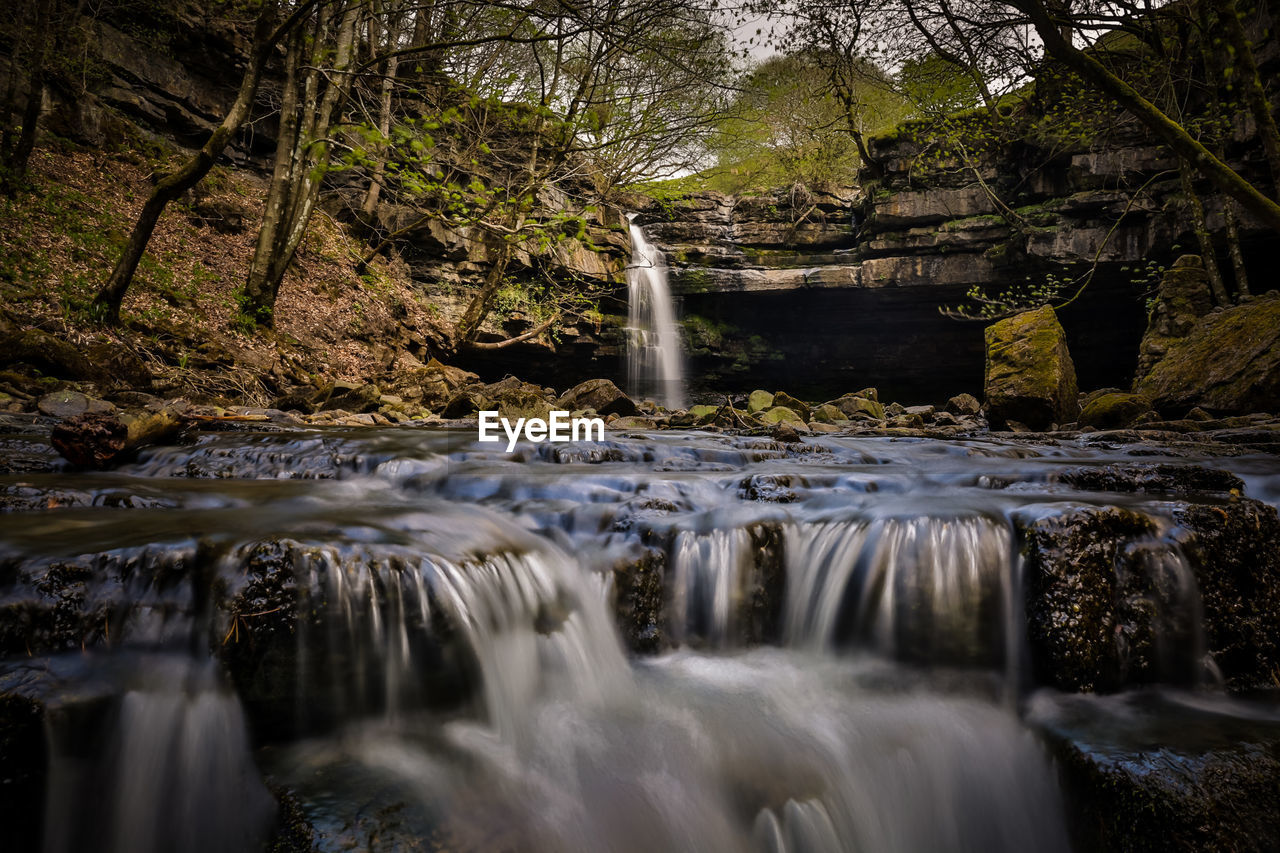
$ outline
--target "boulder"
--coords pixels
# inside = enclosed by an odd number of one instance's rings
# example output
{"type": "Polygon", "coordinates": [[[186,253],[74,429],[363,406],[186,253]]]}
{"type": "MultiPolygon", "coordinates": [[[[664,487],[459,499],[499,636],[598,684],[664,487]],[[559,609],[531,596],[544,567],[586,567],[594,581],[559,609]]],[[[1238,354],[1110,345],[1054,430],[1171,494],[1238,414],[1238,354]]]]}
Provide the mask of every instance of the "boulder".
{"type": "Polygon", "coordinates": [[[811,421],[815,421],[826,424],[832,424],[838,421],[847,420],[847,417],[841,409],[831,403],[826,403],[814,408],[811,414],[811,421]]]}
{"type": "MultiPolygon", "coordinates": [[[[1067,691],[1113,691],[1131,683],[1195,683],[1204,677],[1202,657],[1206,651],[1229,689],[1274,688],[1274,673],[1280,670],[1280,520],[1274,507],[1251,499],[1233,498],[1212,504],[1177,500],[1170,509],[1176,526],[1170,540],[1160,538],[1155,520],[1121,508],[1087,507],[1033,521],[1022,530],[1026,563],[1026,617],[1032,668],[1037,681],[1067,691]]],[[[1165,478],[1160,490],[1194,493],[1228,487],[1234,480],[1207,471],[1183,480],[1165,478]]]]}
{"type": "Polygon", "coordinates": [[[1114,429],[1127,427],[1135,423],[1143,416],[1153,411],[1150,400],[1144,395],[1121,392],[1099,395],[1084,406],[1078,418],[1079,425],[1093,427],[1100,429],[1114,429]]]}
{"type": "Polygon", "coordinates": [[[34,368],[49,376],[67,379],[98,380],[107,378],[103,373],[79,347],[38,329],[18,329],[8,325],[0,334],[0,367],[21,364],[34,368]]]}
{"type": "Polygon", "coordinates": [[[1196,406],[1218,413],[1242,413],[1280,410],[1280,293],[1272,292],[1244,304],[1211,313],[1198,320],[1184,337],[1164,338],[1159,343],[1165,350],[1163,356],[1135,381],[1134,390],[1149,397],[1156,408],[1164,410],[1183,410],[1196,406]]]}
{"type": "Polygon", "coordinates": [[[784,407],[791,410],[800,416],[803,421],[808,422],[811,416],[811,412],[808,405],[786,393],[780,391],[775,394],[770,408],[777,407],[784,407]]]}
{"type": "Polygon", "coordinates": [[[89,412],[98,412],[110,414],[116,410],[115,406],[107,402],[90,398],[78,392],[67,390],[61,390],[46,395],[37,402],[37,407],[40,412],[48,416],[64,419],[89,412]]]}
{"type": "Polygon", "coordinates": [[[519,418],[537,418],[545,420],[549,418],[553,406],[540,394],[529,390],[516,388],[500,392],[495,396],[493,401],[501,417],[514,421],[519,418]]]}
{"type": "Polygon", "coordinates": [[[380,404],[381,391],[377,385],[339,381],[334,383],[334,389],[332,395],[319,406],[324,410],[334,410],[339,409],[358,414],[374,411],[380,404]]]}
{"type": "Polygon", "coordinates": [[[885,408],[878,402],[869,398],[853,395],[847,395],[829,403],[840,410],[846,418],[852,419],[856,416],[863,416],[878,420],[885,418],[885,408]]]}
{"type": "Polygon", "coordinates": [[[1141,342],[1137,376],[1145,376],[1166,353],[1173,342],[1185,338],[1195,327],[1198,321],[1213,309],[1213,301],[1202,259],[1197,255],[1183,255],[1164,274],[1149,316],[1148,327],[1141,342]]]}
{"type": "Polygon", "coordinates": [[[1052,425],[1074,421],[1078,413],[1076,377],[1063,330],[1053,309],[1047,305],[1000,321],[988,327],[985,333],[986,348],[985,385],[987,417],[995,428],[1006,427],[1010,421],[1018,421],[1033,430],[1049,429],[1052,425]]]}
{"type": "Polygon", "coordinates": [[[569,411],[593,410],[602,417],[614,414],[622,416],[631,416],[639,413],[636,404],[609,379],[593,379],[581,383],[566,391],[557,402],[557,408],[569,411]]]}
{"type": "Polygon", "coordinates": [[[981,410],[981,403],[973,395],[966,393],[961,394],[951,397],[946,404],[946,411],[954,415],[963,415],[976,416],[981,410]]]}
{"type": "Polygon", "coordinates": [[[784,422],[790,422],[793,426],[797,424],[804,426],[805,422],[801,416],[790,408],[782,406],[776,406],[761,414],[760,418],[765,424],[772,425],[784,422]]]}
{"type": "Polygon", "coordinates": [[[747,413],[754,414],[765,411],[773,406],[774,395],[769,392],[761,390],[755,390],[749,395],[747,403],[747,413]]]}

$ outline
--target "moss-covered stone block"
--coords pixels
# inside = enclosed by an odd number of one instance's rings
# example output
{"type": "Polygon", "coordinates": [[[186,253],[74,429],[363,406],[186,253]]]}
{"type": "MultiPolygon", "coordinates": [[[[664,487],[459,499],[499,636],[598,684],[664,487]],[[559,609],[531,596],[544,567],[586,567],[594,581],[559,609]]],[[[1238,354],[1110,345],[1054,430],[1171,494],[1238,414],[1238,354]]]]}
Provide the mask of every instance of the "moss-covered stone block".
{"type": "Polygon", "coordinates": [[[1076,374],[1066,342],[1065,334],[1052,308],[1046,305],[997,322],[986,329],[985,395],[988,420],[997,428],[1007,426],[1011,420],[1039,430],[1074,420],[1078,413],[1076,374]]]}

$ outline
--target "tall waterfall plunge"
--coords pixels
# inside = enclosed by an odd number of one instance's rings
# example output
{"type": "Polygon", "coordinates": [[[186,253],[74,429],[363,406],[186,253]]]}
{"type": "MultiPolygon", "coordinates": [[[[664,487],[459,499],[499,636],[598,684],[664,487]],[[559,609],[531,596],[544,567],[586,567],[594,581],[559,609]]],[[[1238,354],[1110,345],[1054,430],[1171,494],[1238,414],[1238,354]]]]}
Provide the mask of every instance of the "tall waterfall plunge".
{"type": "Polygon", "coordinates": [[[683,407],[684,387],[683,358],[663,253],[649,242],[631,214],[630,232],[633,248],[632,260],[627,269],[629,296],[629,315],[627,333],[628,391],[635,396],[653,398],[669,408],[683,407]]]}

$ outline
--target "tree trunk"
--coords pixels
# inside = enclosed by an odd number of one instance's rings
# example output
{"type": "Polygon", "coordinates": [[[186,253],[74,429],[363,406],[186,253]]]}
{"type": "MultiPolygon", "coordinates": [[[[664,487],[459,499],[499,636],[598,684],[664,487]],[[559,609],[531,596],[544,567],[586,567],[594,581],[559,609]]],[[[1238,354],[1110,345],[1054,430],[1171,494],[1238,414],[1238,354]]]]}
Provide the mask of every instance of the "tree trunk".
{"type": "MultiPolygon", "coordinates": [[[[344,103],[352,82],[349,72],[354,56],[356,25],[361,9],[360,3],[347,2],[331,42],[322,29],[314,42],[314,60],[302,86],[298,86],[296,75],[297,62],[290,62],[296,123],[287,140],[281,139],[265,214],[243,293],[241,312],[258,326],[271,327],[274,323],[274,310],[280,286],[307,229],[332,152],[331,142],[327,139],[340,104],[344,103]],[[320,61],[331,49],[333,58],[323,95],[317,96],[322,78],[320,61]]],[[[301,42],[299,38],[295,59],[300,58],[301,42]]],[[[289,118],[282,110],[282,122],[289,118]]]]}
{"type": "MultiPolygon", "coordinates": [[[[17,191],[25,179],[31,154],[34,149],[39,118],[43,100],[44,82],[50,42],[53,36],[50,30],[51,8],[54,0],[42,0],[36,5],[35,24],[35,34],[36,42],[31,57],[26,89],[27,99],[22,118],[21,130],[12,150],[5,150],[3,179],[0,183],[0,194],[11,196],[17,191]]],[[[11,61],[10,74],[16,77],[17,69],[16,61],[11,61]]]]}
{"type": "Polygon", "coordinates": [[[161,179],[144,205],[124,250],[107,281],[95,298],[94,305],[106,322],[118,324],[121,305],[160,216],[168,204],[196,185],[208,172],[250,114],[264,67],[274,40],[270,31],[276,5],[274,0],[268,0],[263,6],[256,25],[252,52],[235,101],[220,125],[215,129],[202,148],[177,171],[161,179]]]}
{"type": "Polygon", "coordinates": [[[398,59],[394,56],[389,58],[383,71],[383,78],[381,84],[378,127],[379,139],[376,160],[369,187],[362,205],[362,212],[371,216],[376,210],[385,177],[387,162],[387,141],[390,132],[393,86],[398,67],[398,59]]]}
{"type": "Polygon", "coordinates": [[[1208,230],[1204,206],[1194,187],[1190,168],[1184,163],[1178,168],[1183,194],[1191,216],[1191,220],[1211,292],[1219,305],[1225,305],[1229,303],[1220,268],[1217,262],[1212,237],[1208,230]]]}
{"type": "Polygon", "coordinates": [[[472,343],[477,335],[484,320],[487,316],[493,299],[503,284],[505,272],[512,255],[512,245],[504,239],[501,245],[500,254],[491,267],[479,291],[474,294],[456,328],[455,337],[458,345],[466,345],[472,343]]]}
{"type": "Polygon", "coordinates": [[[1241,21],[1241,13],[1235,0],[1218,0],[1218,15],[1240,70],[1236,75],[1241,82],[1244,97],[1264,146],[1273,184],[1273,194],[1280,193],[1280,133],[1259,73],[1252,46],[1241,21]]]}
{"type": "Polygon", "coordinates": [[[1241,246],[1238,224],[1238,218],[1235,211],[1235,202],[1229,199],[1224,201],[1224,217],[1226,225],[1228,253],[1232,264],[1235,279],[1237,298],[1246,300],[1251,294],[1247,269],[1241,246]]]}
{"type": "Polygon", "coordinates": [[[1276,232],[1280,232],[1280,205],[1254,187],[1132,87],[1110,71],[1091,55],[1074,47],[1063,35],[1061,30],[1040,0],[1004,0],[1008,5],[1025,13],[1035,28],[1049,54],[1113,99],[1119,105],[1127,110],[1185,161],[1191,163],[1218,188],[1260,219],[1276,232]]]}

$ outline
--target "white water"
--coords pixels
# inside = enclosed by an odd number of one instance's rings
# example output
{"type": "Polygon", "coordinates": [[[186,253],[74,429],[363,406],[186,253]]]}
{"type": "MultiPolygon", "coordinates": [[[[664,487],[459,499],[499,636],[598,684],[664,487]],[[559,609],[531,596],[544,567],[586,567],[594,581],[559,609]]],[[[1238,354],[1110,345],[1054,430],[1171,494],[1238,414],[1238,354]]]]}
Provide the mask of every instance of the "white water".
{"type": "Polygon", "coordinates": [[[634,252],[627,273],[629,296],[629,316],[627,332],[627,356],[629,391],[634,397],[654,399],[668,408],[681,408],[684,404],[684,384],[683,359],[673,303],[663,253],[648,241],[641,228],[632,221],[629,228],[634,252]]]}

